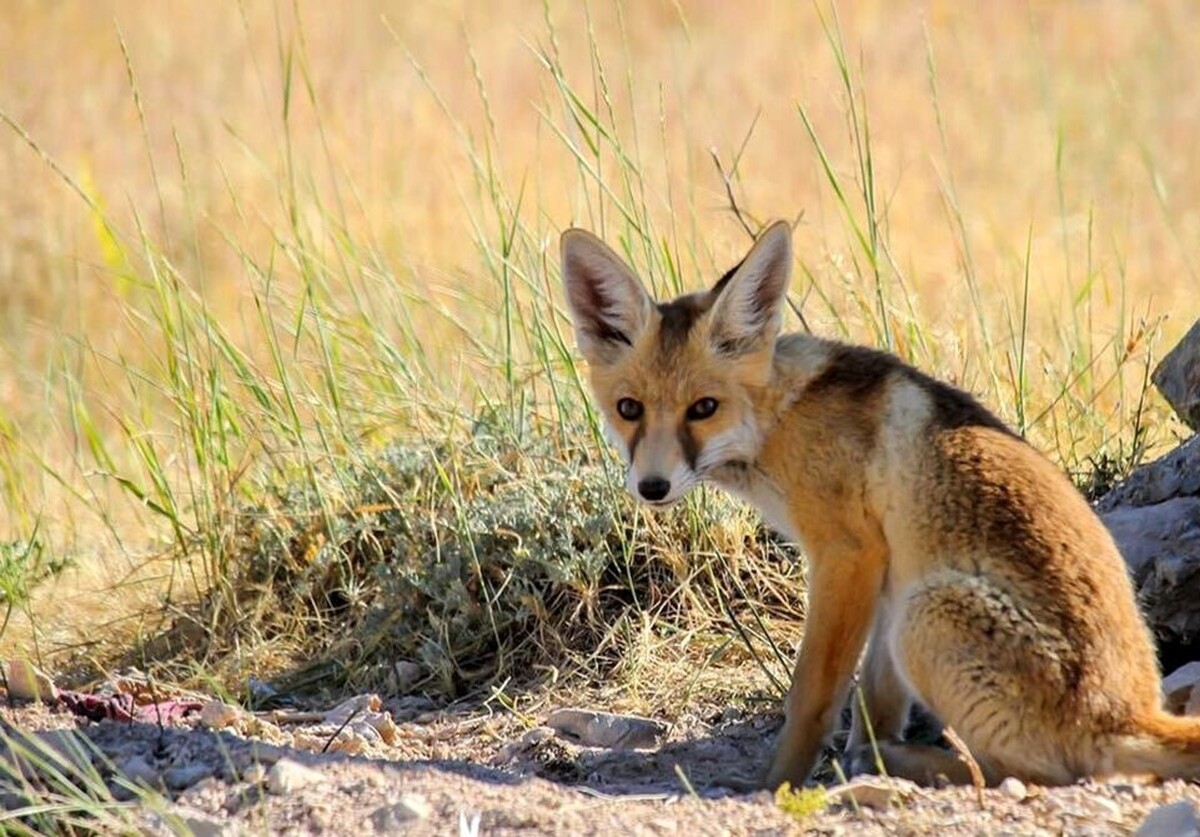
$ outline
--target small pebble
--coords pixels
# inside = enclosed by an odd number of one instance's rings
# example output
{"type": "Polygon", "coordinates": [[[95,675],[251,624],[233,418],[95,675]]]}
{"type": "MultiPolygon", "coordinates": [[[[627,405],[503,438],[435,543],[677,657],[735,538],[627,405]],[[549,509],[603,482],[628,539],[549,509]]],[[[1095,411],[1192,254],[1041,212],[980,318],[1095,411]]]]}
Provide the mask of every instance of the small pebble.
{"type": "Polygon", "coordinates": [[[159,771],[155,768],[141,755],[134,755],[117,763],[115,771],[131,783],[141,783],[152,785],[159,776],[159,771]]]}
{"type": "Polygon", "coordinates": [[[260,784],[265,781],[267,774],[267,770],[261,763],[253,763],[243,770],[241,775],[241,779],[246,782],[252,784],[260,784]]]}
{"type": "Polygon", "coordinates": [[[290,758],[281,758],[268,771],[266,775],[266,785],[269,792],[276,795],[284,795],[295,791],[299,789],[322,781],[324,775],[319,771],[308,767],[290,758]]]}
{"type": "Polygon", "coordinates": [[[1028,793],[1027,787],[1020,779],[1011,776],[1004,779],[1000,784],[1000,790],[1008,797],[1016,801],[1022,801],[1027,797],[1028,793]]]}
{"type": "Polygon", "coordinates": [[[235,724],[241,715],[241,711],[235,707],[218,700],[213,700],[205,703],[201,710],[200,717],[200,724],[208,729],[219,730],[235,724]]]}
{"type": "Polygon", "coordinates": [[[172,767],[164,772],[163,779],[168,788],[175,790],[184,790],[213,774],[213,770],[205,763],[195,763],[172,767]]]}
{"type": "Polygon", "coordinates": [[[396,803],[380,806],[368,817],[378,834],[388,834],[403,830],[408,823],[427,818],[431,812],[429,804],[424,798],[418,795],[413,794],[403,796],[396,803]]]}
{"type": "Polygon", "coordinates": [[[52,701],[57,698],[57,690],[49,676],[39,670],[31,664],[22,660],[10,660],[8,664],[6,676],[9,697],[22,700],[41,700],[52,701]]]}

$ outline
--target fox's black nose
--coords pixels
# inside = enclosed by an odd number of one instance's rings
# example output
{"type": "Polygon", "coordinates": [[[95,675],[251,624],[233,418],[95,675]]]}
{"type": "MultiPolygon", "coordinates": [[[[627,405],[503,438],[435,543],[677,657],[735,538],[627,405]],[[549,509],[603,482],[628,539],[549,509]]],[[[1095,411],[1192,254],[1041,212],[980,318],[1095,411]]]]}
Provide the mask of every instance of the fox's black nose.
{"type": "Polygon", "coordinates": [[[660,477],[651,477],[639,481],[638,486],[638,491],[644,499],[652,502],[659,501],[666,497],[670,489],[670,482],[660,477]]]}

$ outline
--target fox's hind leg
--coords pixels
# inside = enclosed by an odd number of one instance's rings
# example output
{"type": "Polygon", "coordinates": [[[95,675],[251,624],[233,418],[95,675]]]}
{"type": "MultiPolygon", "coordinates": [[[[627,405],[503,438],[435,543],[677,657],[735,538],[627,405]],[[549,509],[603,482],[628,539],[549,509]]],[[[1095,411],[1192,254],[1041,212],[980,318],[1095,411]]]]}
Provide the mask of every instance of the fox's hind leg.
{"type": "Polygon", "coordinates": [[[896,670],[889,641],[890,626],[888,609],[881,603],[871,635],[860,673],[857,692],[851,692],[852,722],[846,749],[847,753],[872,742],[883,742],[899,739],[908,715],[911,700],[909,691],[896,670]]]}
{"type": "Polygon", "coordinates": [[[969,770],[958,754],[935,746],[905,743],[900,741],[911,703],[911,694],[896,668],[890,637],[892,626],[889,621],[890,611],[881,607],[874,626],[859,679],[860,696],[852,694],[852,725],[845,752],[846,775],[881,772],[925,784],[934,784],[941,775],[957,785],[971,782],[969,770]]]}
{"type": "MultiPolygon", "coordinates": [[[[919,699],[962,738],[991,785],[1009,775],[1043,784],[1068,784],[1080,776],[1072,742],[1061,737],[1061,720],[1071,688],[1066,641],[1005,591],[984,577],[949,571],[924,581],[900,602],[889,640],[894,658],[919,699]]],[[[955,754],[937,748],[903,745],[889,748],[883,766],[915,780],[925,780],[930,771],[945,773],[952,781],[970,778],[955,754]]]]}
{"type": "MultiPolygon", "coordinates": [[[[883,741],[874,745],[867,743],[847,752],[846,765],[847,776],[873,772],[905,779],[924,785],[936,785],[943,778],[953,784],[971,784],[972,776],[966,762],[958,753],[933,745],[909,743],[896,741],[883,741]]],[[[994,785],[1000,780],[986,763],[980,762],[980,768],[988,785],[994,785]]]]}
{"type": "Polygon", "coordinates": [[[863,699],[856,693],[851,694],[851,712],[850,737],[845,744],[847,749],[861,746],[873,739],[877,741],[899,739],[911,702],[910,694],[896,669],[888,639],[890,625],[888,609],[881,604],[871,630],[871,636],[858,680],[858,687],[863,699]]]}

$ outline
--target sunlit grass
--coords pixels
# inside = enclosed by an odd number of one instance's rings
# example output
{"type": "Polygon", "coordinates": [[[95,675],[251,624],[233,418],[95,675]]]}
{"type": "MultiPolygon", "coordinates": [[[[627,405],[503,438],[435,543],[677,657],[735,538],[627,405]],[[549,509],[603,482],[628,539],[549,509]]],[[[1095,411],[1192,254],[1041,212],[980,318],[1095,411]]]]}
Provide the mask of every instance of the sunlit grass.
{"type": "MultiPolygon", "coordinates": [[[[738,632],[775,688],[787,663],[772,621],[800,615],[798,571],[773,561],[751,515],[705,495],[667,522],[648,518],[628,502],[591,406],[560,304],[556,239],[566,225],[588,226],[616,246],[662,296],[708,283],[740,256],[756,228],[772,217],[795,218],[799,261],[788,326],[882,346],[971,390],[1083,481],[1096,460],[1117,471],[1169,440],[1175,428],[1146,382],[1156,351],[1186,325],[1196,277],[1185,247],[1199,224],[1191,159],[1197,91],[1174,82],[1192,54],[1172,33],[1197,14],[1192,7],[1065,6],[1012,15],[985,7],[933,6],[924,14],[879,3],[774,7],[768,14],[650,4],[569,8],[503,3],[480,7],[179,6],[169,20],[134,2],[116,6],[115,23],[85,7],[3,12],[0,174],[24,187],[1,195],[0,331],[0,540],[22,574],[4,601],[17,615],[0,642],[30,654],[34,629],[55,635],[102,620],[114,641],[171,658],[180,676],[234,683],[251,671],[338,658],[336,682],[375,682],[379,660],[413,656],[448,694],[569,649],[587,672],[622,670],[635,683],[647,664],[632,647],[680,630],[707,660],[724,653],[716,635],[738,632]],[[30,587],[70,557],[88,573],[57,576],[41,604],[30,587]],[[587,513],[606,516],[605,538],[585,548],[575,540],[587,513]],[[587,488],[587,509],[540,493],[561,481],[587,488]],[[512,500],[530,519],[498,523],[488,503],[512,500]],[[549,539],[540,554],[519,555],[531,520],[549,539]],[[419,458],[421,474],[382,467],[399,450],[419,458]],[[408,594],[421,604],[392,623],[378,615],[408,594]],[[397,552],[421,544],[415,584],[397,552]]],[[[86,645],[93,665],[110,664],[115,649],[86,645]]]]}

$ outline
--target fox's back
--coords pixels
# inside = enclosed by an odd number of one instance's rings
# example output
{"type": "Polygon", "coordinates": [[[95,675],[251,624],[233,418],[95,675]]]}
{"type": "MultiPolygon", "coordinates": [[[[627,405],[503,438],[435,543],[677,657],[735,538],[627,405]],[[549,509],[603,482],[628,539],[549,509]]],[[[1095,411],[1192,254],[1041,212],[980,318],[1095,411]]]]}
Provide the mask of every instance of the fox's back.
{"type": "Polygon", "coordinates": [[[812,498],[812,512],[795,514],[803,542],[805,519],[827,521],[831,515],[876,521],[888,562],[888,584],[894,597],[934,575],[949,572],[982,579],[1025,617],[1043,645],[1052,646],[1074,688],[1062,695],[1093,694],[1096,683],[1134,691],[1134,703],[1157,700],[1153,643],[1138,613],[1125,565],[1109,533],[1068,478],[970,395],[927,376],[885,352],[789,335],[781,339],[777,355],[779,381],[793,390],[776,436],[786,442],[773,451],[769,436],[763,454],[801,459],[809,464],[795,473],[812,475],[811,483],[793,489],[812,498]],[[1113,679],[1115,671],[1139,676],[1113,679]],[[832,494],[840,510],[827,503],[832,494]]]}

